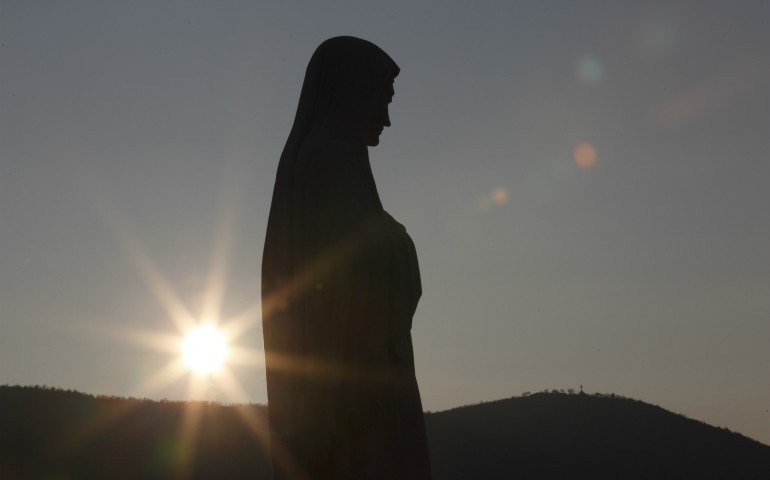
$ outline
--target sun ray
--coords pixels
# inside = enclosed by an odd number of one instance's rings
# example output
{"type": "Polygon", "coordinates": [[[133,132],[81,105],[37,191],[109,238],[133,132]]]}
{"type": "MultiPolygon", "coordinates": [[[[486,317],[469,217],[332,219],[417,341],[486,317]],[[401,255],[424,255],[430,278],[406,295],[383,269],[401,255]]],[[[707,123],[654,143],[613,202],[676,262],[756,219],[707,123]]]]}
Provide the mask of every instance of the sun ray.
{"type": "MultiPolygon", "coordinates": [[[[196,440],[197,440],[200,427],[200,421],[203,411],[203,403],[189,400],[184,405],[182,421],[180,428],[179,467],[177,473],[177,478],[184,479],[188,478],[194,464],[196,440]]],[[[196,396],[198,392],[202,390],[201,379],[193,374],[188,385],[188,398],[196,396]]]]}
{"type": "Polygon", "coordinates": [[[113,214],[108,217],[108,222],[118,238],[120,244],[149,287],[169,318],[173,321],[179,332],[187,329],[194,323],[193,316],[171,287],[170,283],[165,279],[138,240],[119,220],[118,214],[113,214]]]}
{"type": "Polygon", "coordinates": [[[362,225],[358,230],[350,234],[342,241],[310,264],[304,269],[296,273],[282,285],[274,289],[267,298],[263,299],[262,310],[263,315],[262,319],[270,318],[274,311],[283,309],[293,297],[297,296],[307,289],[315,285],[315,279],[322,276],[336,265],[344,264],[346,259],[354,257],[364,244],[361,240],[368,235],[375,223],[362,225]]]}
{"type": "Polygon", "coordinates": [[[217,375],[213,377],[214,382],[222,389],[230,402],[237,403],[243,403],[248,402],[249,396],[237,380],[231,369],[224,365],[221,370],[217,375]]]}
{"type": "Polygon", "coordinates": [[[191,313],[182,302],[166,280],[157,269],[147,254],[143,252],[137,241],[124,232],[123,238],[123,242],[131,258],[141,273],[157,299],[166,312],[167,316],[172,320],[179,331],[184,331],[190,328],[195,322],[191,313]]]}
{"type": "Polygon", "coordinates": [[[219,328],[231,342],[236,340],[261,321],[261,301],[257,303],[243,310],[239,313],[221,324],[219,328]]]}
{"type": "MultiPolygon", "coordinates": [[[[272,451],[272,459],[278,464],[273,466],[289,474],[288,478],[300,479],[304,477],[291,460],[286,451],[275,440],[271,442],[269,426],[265,418],[251,405],[240,404],[234,406],[241,418],[259,442],[272,451]]],[[[238,402],[248,401],[248,395],[242,387],[233,373],[229,368],[224,367],[215,380],[218,385],[226,394],[231,401],[238,402]]]]}
{"type": "Polygon", "coordinates": [[[234,345],[229,346],[229,356],[228,361],[229,363],[243,366],[264,367],[265,361],[264,356],[264,352],[241,347],[234,345]]]}
{"type": "Polygon", "coordinates": [[[171,287],[170,283],[162,275],[136,236],[131,232],[121,214],[108,200],[104,192],[94,191],[95,186],[91,185],[92,188],[87,188],[103,220],[115,236],[119,244],[128,258],[140,274],[168,316],[175,325],[179,331],[184,331],[195,322],[191,313],[171,287]]]}
{"type": "Polygon", "coordinates": [[[174,383],[184,376],[188,369],[181,358],[175,357],[166,364],[166,366],[146,380],[138,389],[142,396],[150,396],[174,383]]]}
{"type": "Polygon", "coordinates": [[[178,335],[174,335],[167,333],[162,333],[148,330],[132,329],[119,329],[115,328],[111,333],[125,342],[142,346],[155,351],[169,353],[176,353],[178,350],[178,335]]]}
{"type": "Polygon", "coordinates": [[[237,215],[236,207],[237,203],[233,199],[236,191],[232,188],[225,188],[225,198],[222,203],[223,207],[219,216],[216,236],[210,262],[206,288],[204,294],[201,317],[212,321],[217,325],[219,321],[218,315],[221,311],[222,300],[227,286],[227,280],[228,268],[237,215]]]}

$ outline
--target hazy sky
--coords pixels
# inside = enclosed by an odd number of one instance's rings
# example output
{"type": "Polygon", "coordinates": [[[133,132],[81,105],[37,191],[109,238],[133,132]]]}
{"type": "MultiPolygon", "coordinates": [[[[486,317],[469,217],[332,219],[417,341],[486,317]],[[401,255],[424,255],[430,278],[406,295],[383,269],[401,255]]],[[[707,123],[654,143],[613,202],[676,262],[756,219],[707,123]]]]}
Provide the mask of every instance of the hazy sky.
{"type": "Polygon", "coordinates": [[[381,46],[401,67],[391,111],[392,124],[370,155],[383,204],[410,231],[418,250],[425,291],[413,324],[417,366],[425,409],[437,410],[555,387],[626,395],[770,442],[770,1],[562,1],[468,2],[48,1],[0,1],[0,384],[40,384],[101,394],[266,402],[259,305],[261,252],[277,161],[292,123],[307,62],[321,40],[343,34],[363,37],[381,46]],[[228,380],[214,378],[194,392],[186,375],[175,379],[166,366],[177,357],[173,299],[197,316],[218,300],[214,286],[222,287],[218,313],[243,353],[228,380]]]}

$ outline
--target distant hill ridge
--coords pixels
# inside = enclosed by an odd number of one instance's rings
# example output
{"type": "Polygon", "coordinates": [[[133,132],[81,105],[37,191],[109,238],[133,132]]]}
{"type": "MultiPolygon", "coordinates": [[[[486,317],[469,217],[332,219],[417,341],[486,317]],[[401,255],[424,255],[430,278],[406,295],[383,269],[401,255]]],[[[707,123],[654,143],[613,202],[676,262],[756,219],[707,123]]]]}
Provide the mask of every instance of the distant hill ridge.
{"type": "Polygon", "coordinates": [[[770,447],[736,433],[706,424],[640,401],[613,395],[564,394],[551,391],[457,408],[427,415],[431,451],[438,461],[433,461],[436,479],[578,478],[654,479],[770,479],[770,447]]]}
{"type": "MultiPolygon", "coordinates": [[[[764,479],[770,478],[770,447],[730,431],[716,428],[643,402],[612,395],[569,394],[551,391],[462,407],[426,415],[435,480],[535,478],[764,479]]],[[[205,402],[178,402],[95,396],[72,391],[35,387],[0,386],[0,479],[63,478],[72,479],[270,479],[270,458],[259,435],[264,435],[267,407],[258,405],[223,405],[205,402]]]]}

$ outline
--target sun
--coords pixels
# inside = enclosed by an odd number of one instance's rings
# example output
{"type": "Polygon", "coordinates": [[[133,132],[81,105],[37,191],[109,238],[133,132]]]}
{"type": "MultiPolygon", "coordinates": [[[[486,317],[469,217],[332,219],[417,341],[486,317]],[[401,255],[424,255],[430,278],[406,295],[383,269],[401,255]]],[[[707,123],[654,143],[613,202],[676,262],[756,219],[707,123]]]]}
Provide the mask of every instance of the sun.
{"type": "Polygon", "coordinates": [[[206,374],[215,373],[221,369],[228,355],[228,346],[224,334],[212,325],[205,324],[198,327],[188,332],[182,341],[181,352],[184,361],[195,373],[206,374]]]}

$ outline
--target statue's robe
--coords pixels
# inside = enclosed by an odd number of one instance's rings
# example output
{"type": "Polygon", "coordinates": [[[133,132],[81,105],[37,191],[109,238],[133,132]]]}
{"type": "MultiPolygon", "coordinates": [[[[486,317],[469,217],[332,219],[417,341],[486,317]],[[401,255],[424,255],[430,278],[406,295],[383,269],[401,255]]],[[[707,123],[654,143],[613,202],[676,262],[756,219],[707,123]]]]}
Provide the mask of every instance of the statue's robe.
{"type": "Polygon", "coordinates": [[[263,323],[272,450],[275,479],[430,479],[430,470],[425,427],[415,374],[410,328],[421,292],[421,283],[415,247],[406,230],[383,209],[370,168],[367,147],[356,132],[356,122],[364,122],[382,91],[398,73],[398,67],[382,50],[366,41],[340,36],[322,43],[308,65],[295,122],[279,163],[264,248],[262,270],[263,323]]]}

